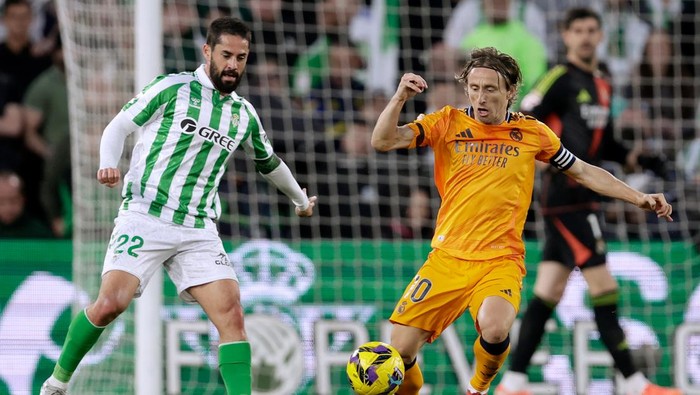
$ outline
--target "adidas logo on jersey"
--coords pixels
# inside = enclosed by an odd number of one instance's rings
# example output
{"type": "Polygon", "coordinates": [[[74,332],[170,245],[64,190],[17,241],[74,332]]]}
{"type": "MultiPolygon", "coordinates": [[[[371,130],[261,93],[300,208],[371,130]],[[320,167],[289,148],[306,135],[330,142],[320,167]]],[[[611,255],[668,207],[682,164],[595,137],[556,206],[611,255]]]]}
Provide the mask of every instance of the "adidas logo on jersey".
{"type": "Polygon", "coordinates": [[[465,130],[461,131],[461,132],[456,134],[455,136],[459,138],[474,138],[474,137],[471,130],[468,128],[465,130]]]}

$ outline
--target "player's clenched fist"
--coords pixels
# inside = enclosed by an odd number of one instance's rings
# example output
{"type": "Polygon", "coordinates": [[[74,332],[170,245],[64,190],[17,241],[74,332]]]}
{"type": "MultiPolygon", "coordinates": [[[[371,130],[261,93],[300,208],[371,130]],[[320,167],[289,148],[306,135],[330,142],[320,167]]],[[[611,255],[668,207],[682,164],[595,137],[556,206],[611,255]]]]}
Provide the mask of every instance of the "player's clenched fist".
{"type": "Polygon", "coordinates": [[[120,179],[120,170],[116,168],[104,168],[98,170],[97,174],[97,178],[98,182],[111,188],[115,186],[119,183],[120,179]]]}
{"type": "Polygon", "coordinates": [[[411,73],[407,73],[402,76],[399,85],[395,94],[395,98],[404,101],[411,98],[427,89],[427,82],[420,76],[416,74],[411,73]]]}

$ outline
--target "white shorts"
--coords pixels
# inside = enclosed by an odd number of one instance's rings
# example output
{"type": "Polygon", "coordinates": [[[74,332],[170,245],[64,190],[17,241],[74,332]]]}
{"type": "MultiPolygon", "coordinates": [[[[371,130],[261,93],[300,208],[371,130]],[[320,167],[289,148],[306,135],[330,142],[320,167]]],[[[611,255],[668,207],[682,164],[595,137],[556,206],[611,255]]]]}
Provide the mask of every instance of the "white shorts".
{"type": "Polygon", "coordinates": [[[135,276],[141,281],[134,297],[139,297],[153,275],[161,266],[165,267],[181,298],[188,303],[195,301],[187,291],[191,287],[223,279],[231,279],[238,281],[216,229],[198,229],[171,223],[150,215],[138,212],[120,211],[115,220],[115,225],[105,257],[102,275],[113,270],[120,270],[135,276]]]}

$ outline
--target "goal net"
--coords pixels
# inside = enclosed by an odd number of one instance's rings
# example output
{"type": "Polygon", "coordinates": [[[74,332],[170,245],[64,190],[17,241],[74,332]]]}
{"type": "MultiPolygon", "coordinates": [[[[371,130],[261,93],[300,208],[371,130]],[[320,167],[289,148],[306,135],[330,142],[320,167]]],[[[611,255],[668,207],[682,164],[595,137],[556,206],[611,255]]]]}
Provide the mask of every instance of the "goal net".
{"type": "MultiPolygon", "coordinates": [[[[427,255],[440,197],[432,184],[432,159],[426,149],[378,153],[370,147],[371,129],[404,71],[425,75],[431,88],[407,103],[400,120],[405,123],[448,104],[464,108],[466,98],[453,76],[466,57],[459,47],[465,34],[453,19],[467,2],[480,11],[480,0],[443,1],[163,0],[164,73],[193,70],[203,61],[201,50],[209,21],[220,15],[234,15],[248,21],[253,30],[252,54],[239,93],[253,103],[275,148],[310,194],[320,197],[315,217],[299,220],[287,198],[270,186],[241,154],[235,156],[220,186],[223,213],[218,227],[240,280],[248,335],[252,345],[255,394],[350,394],[343,368],[352,349],[366,340],[388,340],[390,315],[401,293],[427,255]]],[[[610,251],[610,268],[621,284],[619,312],[638,363],[654,382],[700,390],[700,331],[693,323],[700,322],[700,261],[697,254],[700,225],[700,142],[697,130],[697,40],[687,29],[698,24],[698,15],[680,11],[667,22],[635,0],[628,11],[670,29],[672,73],[634,85],[635,64],[645,60],[644,41],[607,43],[610,69],[620,78],[613,104],[617,134],[627,145],[642,144],[650,163],[635,173],[611,164],[607,168],[644,191],[664,191],[674,205],[674,223],[662,223],[620,202],[603,201],[602,229],[610,251]],[[639,102],[671,113],[638,123],[639,113],[625,112],[639,102]],[[648,89],[663,100],[647,99],[648,89]]],[[[69,81],[75,217],[73,280],[94,299],[98,291],[102,262],[120,200],[119,191],[100,186],[95,180],[102,129],[134,94],[134,41],[150,38],[134,36],[134,0],[61,0],[57,2],[69,81]]],[[[539,392],[564,394],[616,392],[613,369],[598,340],[583,278],[575,272],[529,373],[539,392]]],[[[198,306],[183,304],[166,277],[162,305],[164,392],[168,394],[225,394],[217,369],[217,334],[198,306]]],[[[74,378],[73,393],[134,394],[134,316],[132,307],[111,326],[74,378]]],[[[468,316],[460,318],[439,340],[425,348],[421,358],[428,393],[463,393],[473,365],[472,345],[477,335],[468,316]]],[[[563,62],[563,46],[554,28],[566,6],[585,2],[541,0],[526,3],[517,0],[512,16],[541,37],[547,63],[563,62]]],[[[531,297],[544,228],[536,198],[526,225],[528,275],[523,288],[523,308],[531,297]]],[[[628,29],[626,11],[602,9],[605,24],[628,29]]],[[[129,139],[120,168],[126,172],[133,140],[129,139]]]]}

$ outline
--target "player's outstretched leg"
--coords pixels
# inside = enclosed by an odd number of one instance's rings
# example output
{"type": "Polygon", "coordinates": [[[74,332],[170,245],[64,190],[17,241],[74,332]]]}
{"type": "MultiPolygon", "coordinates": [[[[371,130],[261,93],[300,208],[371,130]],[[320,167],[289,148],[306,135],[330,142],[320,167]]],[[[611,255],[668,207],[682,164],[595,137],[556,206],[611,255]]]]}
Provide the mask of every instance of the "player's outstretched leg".
{"type": "Polygon", "coordinates": [[[131,303],[140,283],[139,279],[133,275],[119,270],[113,270],[104,274],[102,284],[97,299],[94,304],[78,313],[71,323],[59,358],[55,366],[53,374],[48,378],[42,387],[39,395],[63,395],[67,393],[68,383],[79,364],[86,354],[95,344],[107,325],[119,316],[131,303]]]}
{"type": "Polygon", "coordinates": [[[681,395],[680,390],[658,386],[650,382],[634,365],[624,332],[619,322],[617,311],[617,304],[620,292],[616,290],[611,292],[591,297],[595,319],[602,341],[610,353],[614,361],[615,365],[625,378],[626,394],[631,395],[681,395]]]}
{"type": "Polygon", "coordinates": [[[552,315],[555,307],[557,303],[547,301],[535,295],[529,304],[521,322],[518,339],[520,339],[511,355],[511,361],[509,370],[505,373],[499,385],[496,390],[496,395],[530,395],[531,393],[525,389],[528,381],[527,370],[531,359],[540,344],[545,331],[545,325],[552,315]]]}
{"type": "Polygon", "coordinates": [[[252,391],[251,348],[245,333],[243,309],[240,302],[240,290],[237,280],[231,279],[222,279],[188,288],[188,292],[200,305],[217,330],[220,336],[219,355],[219,369],[226,388],[227,395],[250,395],[252,391]]]}
{"type": "Polygon", "coordinates": [[[84,310],[81,310],[71,323],[59,359],[56,364],[53,373],[44,383],[41,388],[40,395],[65,395],[67,392],[68,383],[73,373],[82,359],[94,345],[105,328],[94,325],[88,318],[84,310]]]}

